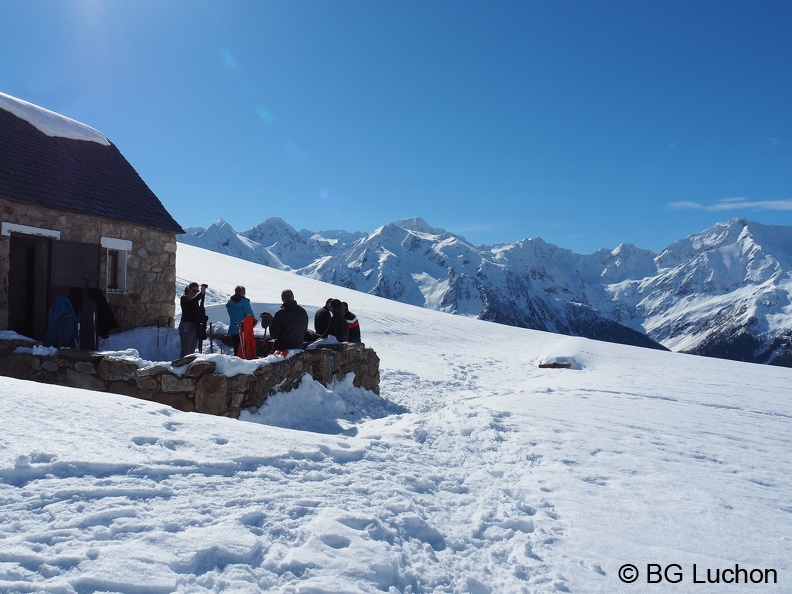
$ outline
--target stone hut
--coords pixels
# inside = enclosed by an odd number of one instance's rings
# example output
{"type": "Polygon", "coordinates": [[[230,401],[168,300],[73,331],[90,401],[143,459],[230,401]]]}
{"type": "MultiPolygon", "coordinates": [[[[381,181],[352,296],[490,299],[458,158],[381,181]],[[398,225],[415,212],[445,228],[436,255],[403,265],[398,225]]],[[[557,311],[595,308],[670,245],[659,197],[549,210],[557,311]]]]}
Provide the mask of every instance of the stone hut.
{"type": "Polygon", "coordinates": [[[11,330],[40,341],[45,335],[49,308],[59,297],[70,296],[81,324],[79,348],[94,349],[96,336],[106,336],[109,324],[118,331],[165,322],[175,314],[175,289],[176,235],[184,232],[122,154],[101,132],[58,114],[7,95],[0,93],[0,330],[11,330]]]}

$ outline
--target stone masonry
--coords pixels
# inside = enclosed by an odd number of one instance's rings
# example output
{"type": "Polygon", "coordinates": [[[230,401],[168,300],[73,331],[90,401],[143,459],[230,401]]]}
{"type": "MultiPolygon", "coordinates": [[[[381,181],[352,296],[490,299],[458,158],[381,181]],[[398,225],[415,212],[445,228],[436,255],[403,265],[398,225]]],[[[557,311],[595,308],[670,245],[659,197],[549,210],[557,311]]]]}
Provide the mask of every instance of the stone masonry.
{"type": "Polygon", "coordinates": [[[379,359],[375,351],[362,345],[346,343],[337,349],[321,349],[303,352],[289,359],[274,363],[264,363],[251,375],[243,374],[231,377],[215,373],[215,363],[193,355],[172,362],[172,367],[187,369],[179,376],[163,364],[141,369],[131,361],[87,351],[62,349],[55,356],[28,353],[34,343],[24,340],[0,340],[0,375],[27,380],[124,395],[160,403],[181,410],[238,418],[242,410],[259,408],[271,394],[290,391],[298,386],[306,373],[325,386],[353,372],[353,385],[379,394],[379,359]],[[19,353],[16,347],[25,347],[19,353]]]}
{"type": "MultiPolygon", "coordinates": [[[[25,203],[19,203],[0,198],[0,220],[6,220],[33,227],[59,229],[63,241],[98,244],[102,236],[131,240],[133,247],[127,262],[127,292],[122,294],[107,293],[106,297],[114,312],[120,326],[116,331],[122,331],[142,326],[154,326],[159,319],[164,323],[175,315],[175,267],[177,243],[175,232],[147,227],[119,220],[90,215],[58,211],[25,203]]],[[[1,237],[0,242],[0,328],[8,328],[8,296],[9,242],[7,237],[1,237]]],[[[101,250],[100,287],[105,287],[106,250],[101,250]]]]}

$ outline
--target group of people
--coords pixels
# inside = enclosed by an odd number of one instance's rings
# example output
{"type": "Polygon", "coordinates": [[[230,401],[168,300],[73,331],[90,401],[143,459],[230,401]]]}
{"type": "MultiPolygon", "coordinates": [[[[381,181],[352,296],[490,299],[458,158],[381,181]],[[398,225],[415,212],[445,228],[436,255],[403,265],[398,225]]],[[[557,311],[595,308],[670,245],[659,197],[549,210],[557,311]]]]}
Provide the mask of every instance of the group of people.
{"type": "MultiPolygon", "coordinates": [[[[309,342],[308,349],[316,348],[322,345],[346,342],[361,343],[360,324],[355,315],[349,311],[347,303],[331,297],[315,314],[313,331],[308,329],[309,318],[306,310],[297,303],[292,290],[286,289],[281,292],[282,305],[274,316],[265,311],[260,315],[263,328],[269,328],[270,337],[274,340],[274,352],[286,356],[290,350],[303,348],[304,343],[309,342]]],[[[229,331],[235,354],[248,358],[255,357],[255,344],[251,328],[257,323],[250,301],[245,295],[245,286],[238,285],[226,305],[229,318],[229,331]]],[[[194,352],[199,340],[201,322],[205,322],[204,301],[207,286],[193,282],[187,286],[181,300],[182,317],[179,327],[182,357],[194,352]]]]}
{"type": "Polygon", "coordinates": [[[328,298],[323,308],[317,310],[314,319],[314,327],[317,338],[335,337],[338,342],[350,342],[361,343],[361,335],[359,322],[354,314],[350,312],[347,303],[334,298],[328,298]]]}

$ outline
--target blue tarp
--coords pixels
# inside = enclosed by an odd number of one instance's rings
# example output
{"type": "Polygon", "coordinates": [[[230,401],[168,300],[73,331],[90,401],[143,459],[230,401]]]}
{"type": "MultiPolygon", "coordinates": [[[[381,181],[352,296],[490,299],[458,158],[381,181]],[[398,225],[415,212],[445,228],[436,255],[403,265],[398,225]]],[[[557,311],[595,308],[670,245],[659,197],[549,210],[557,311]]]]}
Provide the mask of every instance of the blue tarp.
{"type": "Polygon", "coordinates": [[[66,297],[61,296],[57,299],[51,307],[49,311],[49,319],[46,334],[43,342],[44,346],[50,346],[58,348],[64,347],[77,348],[78,327],[76,314],[70,300],[66,297]]]}

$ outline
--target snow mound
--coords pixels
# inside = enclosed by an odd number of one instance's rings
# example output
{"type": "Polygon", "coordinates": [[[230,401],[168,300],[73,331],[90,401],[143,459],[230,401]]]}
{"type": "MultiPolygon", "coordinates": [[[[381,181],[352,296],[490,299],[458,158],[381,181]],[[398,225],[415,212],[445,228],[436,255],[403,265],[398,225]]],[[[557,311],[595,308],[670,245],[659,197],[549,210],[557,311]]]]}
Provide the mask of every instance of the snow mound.
{"type": "MultiPolygon", "coordinates": [[[[536,362],[538,366],[549,366],[556,364],[560,367],[568,367],[572,369],[579,370],[583,369],[589,361],[585,351],[588,340],[577,337],[564,337],[559,340],[549,345],[539,357],[536,362]]],[[[588,345],[590,349],[590,343],[588,345]]]]}
{"type": "Polygon", "coordinates": [[[353,426],[363,420],[382,418],[390,415],[406,413],[407,409],[384,399],[371,392],[353,385],[353,374],[348,374],[343,380],[334,382],[326,388],[306,373],[299,387],[293,391],[274,394],[268,397],[263,406],[254,412],[242,411],[239,420],[297,430],[326,434],[357,435],[357,429],[353,426]]]}

